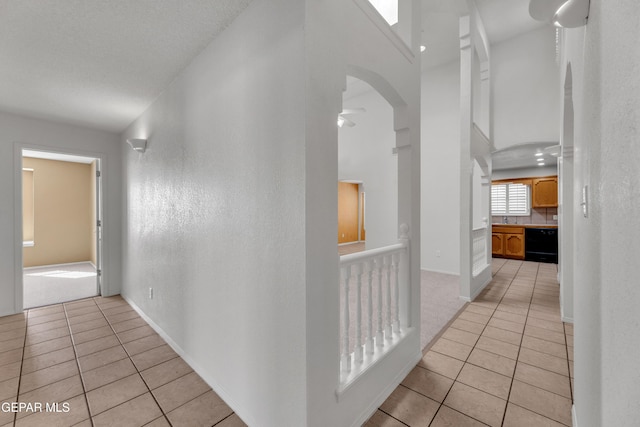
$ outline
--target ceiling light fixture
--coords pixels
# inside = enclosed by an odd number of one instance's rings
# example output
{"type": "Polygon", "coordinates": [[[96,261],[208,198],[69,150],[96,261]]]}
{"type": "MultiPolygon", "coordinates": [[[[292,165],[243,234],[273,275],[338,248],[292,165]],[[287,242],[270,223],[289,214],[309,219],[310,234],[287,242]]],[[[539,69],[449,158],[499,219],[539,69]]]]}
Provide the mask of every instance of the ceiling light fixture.
{"type": "Polygon", "coordinates": [[[425,45],[421,45],[420,47],[420,51],[421,53],[425,51],[426,50],[426,46],[425,45]]]}
{"type": "Polygon", "coordinates": [[[539,161],[537,162],[544,162],[544,158],[539,158],[535,160],[539,161]]]}
{"type": "Polygon", "coordinates": [[[535,155],[536,157],[543,156],[543,153],[535,153],[535,155]]]}
{"type": "Polygon", "coordinates": [[[147,139],[135,138],[130,138],[132,139],[127,139],[126,142],[130,145],[133,150],[137,152],[144,153],[146,149],[147,141],[147,139]]]}
{"type": "Polygon", "coordinates": [[[538,166],[543,166],[546,164],[544,162],[540,162],[539,164],[538,162],[538,166]]]}
{"type": "Polygon", "coordinates": [[[529,13],[534,19],[545,22],[551,23],[557,27],[570,28],[574,28],[586,25],[589,13],[590,0],[530,0],[529,7],[529,13]]]}

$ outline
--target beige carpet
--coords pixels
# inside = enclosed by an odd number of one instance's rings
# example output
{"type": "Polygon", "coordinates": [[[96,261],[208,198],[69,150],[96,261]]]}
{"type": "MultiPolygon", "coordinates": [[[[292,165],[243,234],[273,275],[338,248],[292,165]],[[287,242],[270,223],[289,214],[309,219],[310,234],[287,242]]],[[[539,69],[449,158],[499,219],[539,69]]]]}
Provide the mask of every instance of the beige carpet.
{"type": "Polygon", "coordinates": [[[72,264],[25,268],[23,275],[23,305],[25,309],[60,303],[96,296],[98,293],[96,271],[92,264],[88,262],[72,264]]]}

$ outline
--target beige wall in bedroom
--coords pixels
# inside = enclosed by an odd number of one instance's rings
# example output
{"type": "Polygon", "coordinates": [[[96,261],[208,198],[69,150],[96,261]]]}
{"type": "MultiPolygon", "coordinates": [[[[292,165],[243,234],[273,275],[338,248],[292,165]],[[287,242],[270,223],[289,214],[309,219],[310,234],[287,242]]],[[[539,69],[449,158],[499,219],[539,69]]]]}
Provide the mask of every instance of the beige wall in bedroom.
{"type": "Polygon", "coordinates": [[[24,157],[22,167],[33,169],[34,208],[34,247],[24,247],[23,265],[26,267],[87,261],[92,260],[92,236],[94,228],[91,221],[94,214],[91,179],[92,165],[31,158],[24,157]]]}

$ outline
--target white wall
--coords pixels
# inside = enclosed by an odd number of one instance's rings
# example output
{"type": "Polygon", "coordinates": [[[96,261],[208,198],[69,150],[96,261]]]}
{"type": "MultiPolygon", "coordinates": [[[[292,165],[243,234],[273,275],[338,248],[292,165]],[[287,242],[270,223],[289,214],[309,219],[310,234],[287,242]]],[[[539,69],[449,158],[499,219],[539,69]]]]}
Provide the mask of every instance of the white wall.
{"type": "Polygon", "coordinates": [[[574,169],[575,179],[575,287],[574,291],[575,347],[575,399],[576,419],[578,427],[636,425],[640,415],[640,373],[637,360],[637,350],[640,346],[638,307],[640,303],[640,290],[638,283],[637,261],[640,254],[640,230],[634,213],[640,211],[640,167],[640,115],[640,82],[636,76],[640,65],[637,42],[640,37],[640,4],[633,0],[621,0],[613,7],[600,0],[591,0],[589,24],[582,40],[583,28],[569,31],[568,59],[572,64],[576,127],[574,169]],[[588,185],[589,217],[584,218],[579,207],[581,189],[588,185]]]}
{"type": "Polygon", "coordinates": [[[422,74],[421,109],[422,131],[422,175],[421,220],[422,226],[421,249],[421,269],[459,275],[460,267],[460,202],[459,198],[460,176],[460,62],[453,62],[446,65],[428,70],[422,74]]]}
{"type": "Polygon", "coordinates": [[[148,148],[144,155],[127,150],[124,157],[127,176],[126,189],[128,226],[125,233],[123,295],[133,302],[170,337],[200,374],[250,426],[306,425],[305,163],[305,76],[304,3],[296,0],[256,0],[185,69],[141,117],[121,137],[149,137],[148,148]],[[147,298],[149,288],[154,287],[154,299],[147,298]]]}
{"type": "Polygon", "coordinates": [[[393,125],[393,109],[381,95],[372,89],[363,94],[347,98],[347,91],[343,104],[345,108],[365,107],[366,112],[347,116],[356,123],[355,127],[343,127],[339,129],[338,157],[339,161],[338,180],[355,180],[364,182],[365,199],[366,249],[372,249],[396,243],[398,238],[398,211],[397,207],[398,191],[397,155],[392,153],[396,137],[393,125]]]}
{"type": "Polygon", "coordinates": [[[522,143],[533,142],[559,141],[560,94],[557,89],[559,85],[559,73],[555,57],[555,33],[554,28],[547,26],[491,46],[491,60],[493,111],[493,137],[496,150],[522,143]]]}
{"type": "Polygon", "coordinates": [[[110,295],[119,293],[121,280],[121,207],[122,203],[121,182],[121,148],[119,139],[115,134],[4,113],[0,113],[0,201],[0,278],[0,316],[22,311],[22,297],[20,293],[22,278],[22,249],[21,206],[15,204],[14,191],[18,187],[21,174],[21,147],[100,157],[103,161],[103,180],[104,222],[103,259],[104,265],[103,294],[110,295]]]}

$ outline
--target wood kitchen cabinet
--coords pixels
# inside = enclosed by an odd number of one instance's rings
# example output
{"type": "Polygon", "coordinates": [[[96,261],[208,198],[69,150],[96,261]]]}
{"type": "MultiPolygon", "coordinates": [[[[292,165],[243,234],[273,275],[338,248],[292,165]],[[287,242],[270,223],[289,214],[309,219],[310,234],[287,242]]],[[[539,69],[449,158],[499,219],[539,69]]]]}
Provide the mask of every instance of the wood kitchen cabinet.
{"type": "Polygon", "coordinates": [[[493,226],[492,233],[492,256],[518,259],[524,259],[525,254],[524,233],[524,227],[504,226],[493,226]]]}
{"type": "Polygon", "coordinates": [[[524,233],[518,234],[504,234],[504,256],[510,258],[520,259],[524,259],[525,252],[524,247],[524,233]]]}
{"type": "Polygon", "coordinates": [[[504,254],[504,234],[502,233],[492,233],[492,255],[502,257],[504,254]]]}
{"type": "Polygon", "coordinates": [[[536,178],[532,179],[532,208],[541,208],[558,207],[558,179],[556,175],[552,177],[536,178]]]}

